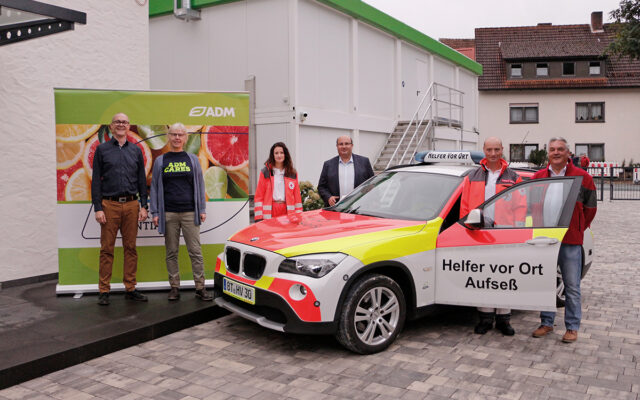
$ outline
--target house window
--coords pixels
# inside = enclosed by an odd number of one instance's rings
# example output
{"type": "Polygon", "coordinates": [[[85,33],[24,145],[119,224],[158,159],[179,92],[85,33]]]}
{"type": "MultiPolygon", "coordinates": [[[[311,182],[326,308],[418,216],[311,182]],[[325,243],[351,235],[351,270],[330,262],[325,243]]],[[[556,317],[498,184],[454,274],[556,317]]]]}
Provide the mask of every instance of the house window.
{"type": "Polygon", "coordinates": [[[538,104],[523,105],[517,104],[511,104],[510,107],[510,123],[514,124],[517,123],[538,123],[538,104]]]}
{"type": "Polygon", "coordinates": [[[572,76],[575,75],[575,63],[573,62],[563,62],[563,71],[562,75],[568,76],[572,76]]]}
{"type": "Polygon", "coordinates": [[[522,77],[522,64],[511,64],[511,77],[522,77]]]}
{"type": "Polygon", "coordinates": [[[538,144],[510,144],[510,162],[527,162],[532,151],[538,151],[538,144]]]}
{"type": "Polygon", "coordinates": [[[598,61],[594,62],[589,62],[589,74],[592,75],[600,75],[601,73],[601,69],[600,62],[598,61]]]}
{"type": "Polygon", "coordinates": [[[604,154],[604,143],[587,143],[585,144],[576,144],[575,149],[575,155],[580,157],[583,153],[587,155],[590,161],[603,162],[605,161],[604,154]]]}
{"type": "Polygon", "coordinates": [[[576,103],[576,122],[604,122],[604,102],[592,102],[590,103],[576,103]]]}
{"type": "Polygon", "coordinates": [[[548,76],[548,64],[546,63],[537,63],[536,66],[536,75],[539,76],[548,76]]]}

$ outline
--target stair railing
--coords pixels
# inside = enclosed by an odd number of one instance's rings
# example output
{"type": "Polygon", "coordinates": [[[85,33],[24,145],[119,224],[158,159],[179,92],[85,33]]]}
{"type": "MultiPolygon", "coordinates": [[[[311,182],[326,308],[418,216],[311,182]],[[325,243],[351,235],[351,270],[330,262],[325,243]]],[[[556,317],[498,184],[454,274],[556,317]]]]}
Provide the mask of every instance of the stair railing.
{"type": "Polygon", "coordinates": [[[421,99],[418,106],[411,119],[404,131],[395,149],[386,166],[387,169],[393,165],[413,162],[413,158],[416,152],[428,137],[430,133],[434,131],[435,123],[446,122],[438,116],[438,106],[441,104],[448,106],[449,111],[446,123],[451,127],[454,122],[459,124],[462,132],[462,114],[463,110],[462,99],[465,92],[440,84],[433,82],[430,86],[421,99]],[[448,100],[442,100],[439,96],[438,87],[444,88],[448,95],[448,100]],[[404,144],[409,131],[415,124],[415,129],[413,133],[406,144],[406,148],[402,152],[400,149],[404,144]],[[454,108],[459,110],[459,114],[460,120],[454,120],[454,108]],[[428,104],[422,113],[421,110],[428,98],[428,104]],[[460,99],[460,104],[454,101],[454,95],[460,99]],[[417,144],[414,149],[410,151],[415,140],[417,144]],[[421,128],[426,120],[428,121],[421,132],[421,128]],[[393,163],[397,158],[397,163],[393,163]]]}

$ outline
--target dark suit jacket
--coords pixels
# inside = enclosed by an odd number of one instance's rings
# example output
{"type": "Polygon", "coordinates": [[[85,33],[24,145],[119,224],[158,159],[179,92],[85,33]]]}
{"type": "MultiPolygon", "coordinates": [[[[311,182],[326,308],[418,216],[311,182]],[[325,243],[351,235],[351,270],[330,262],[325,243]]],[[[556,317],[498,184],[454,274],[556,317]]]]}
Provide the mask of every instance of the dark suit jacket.
{"type": "MultiPolygon", "coordinates": [[[[338,166],[339,168],[339,155],[333,158],[324,162],[318,185],[318,191],[324,202],[326,207],[329,205],[328,200],[330,196],[340,196],[339,177],[338,166]]],[[[374,173],[369,160],[367,157],[352,154],[354,165],[354,189],[362,183],[374,175],[374,173]]]]}

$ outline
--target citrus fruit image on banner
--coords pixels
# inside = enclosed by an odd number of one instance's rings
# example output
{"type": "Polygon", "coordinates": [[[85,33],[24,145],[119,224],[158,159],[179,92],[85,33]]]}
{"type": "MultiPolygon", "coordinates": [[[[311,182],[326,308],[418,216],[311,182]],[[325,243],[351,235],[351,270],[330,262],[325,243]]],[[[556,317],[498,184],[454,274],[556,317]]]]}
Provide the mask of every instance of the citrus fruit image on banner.
{"type": "Polygon", "coordinates": [[[227,185],[228,187],[227,173],[222,167],[213,166],[204,171],[205,192],[208,199],[224,199],[227,194],[227,185]]]}
{"type": "Polygon", "coordinates": [[[210,164],[209,158],[208,160],[205,150],[201,148],[199,152],[198,153],[198,158],[201,168],[203,172],[207,170],[210,164]]]}
{"type": "Polygon", "coordinates": [[[242,169],[248,165],[249,156],[248,135],[248,126],[208,126],[203,128],[202,145],[206,153],[208,159],[215,165],[223,168],[228,171],[234,171],[242,169]]]}
{"type": "Polygon", "coordinates": [[[61,142],[78,142],[82,141],[86,139],[92,135],[99,129],[100,125],[76,124],[56,124],[56,141],[61,142]]]}
{"type": "Polygon", "coordinates": [[[75,171],[70,177],[66,185],[65,190],[65,201],[91,201],[91,194],[90,181],[84,169],[82,168],[75,171]]]}
{"type": "Polygon", "coordinates": [[[84,141],[74,142],[62,142],[56,141],[56,166],[58,170],[66,169],[74,165],[80,160],[82,156],[85,143],[84,141]]]}
{"type": "Polygon", "coordinates": [[[168,125],[137,125],[136,128],[139,134],[145,141],[152,150],[160,150],[167,144],[168,140],[168,125]]]}
{"type": "Polygon", "coordinates": [[[248,166],[242,169],[233,171],[229,171],[228,174],[229,178],[242,190],[246,193],[249,193],[249,170],[248,166]]]}
{"type": "MultiPolygon", "coordinates": [[[[79,169],[83,169],[82,161],[78,157],[78,161],[73,165],[68,168],[64,169],[57,169],[56,173],[57,179],[57,201],[65,201],[65,192],[66,186],[72,175],[79,169]]],[[[80,142],[83,144],[85,142],[80,142]]],[[[80,152],[80,157],[82,154],[80,152]]]]}
{"type": "MultiPolygon", "coordinates": [[[[97,148],[100,143],[100,135],[95,135],[89,140],[88,140],[85,146],[82,160],[85,171],[90,180],[91,179],[93,170],[93,159],[97,148]]],[[[128,131],[127,136],[127,141],[137,145],[141,150],[143,155],[145,168],[145,176],[148,176],[151,170],[152,164],[152,155],[149,147],[138,135],[131,131],[128,131]]],[[[110,136],[105,135],[105,141],[112,140],[110,136]]]]}

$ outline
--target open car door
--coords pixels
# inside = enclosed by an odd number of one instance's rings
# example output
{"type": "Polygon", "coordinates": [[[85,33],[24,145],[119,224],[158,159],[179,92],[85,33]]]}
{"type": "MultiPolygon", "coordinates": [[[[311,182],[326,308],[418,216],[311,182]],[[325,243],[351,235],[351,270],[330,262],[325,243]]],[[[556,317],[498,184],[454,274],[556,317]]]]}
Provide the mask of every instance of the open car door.
{"type": "Polygon", "coordinates": [[[550,311],[556,311],[556,282],[557,260],[561,242],[568,228],[582,181],[580,175],[527,181],[511,187],[495,195],[455,224],[439,234],[436,246],[436,280],[435,289],[436,303],[471,306],[550,311]]]}

